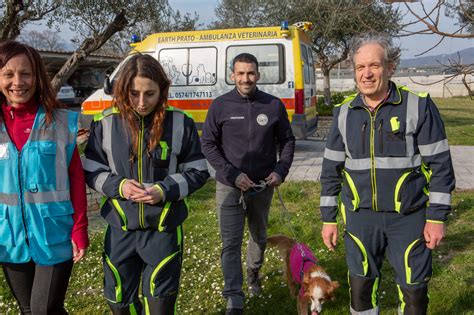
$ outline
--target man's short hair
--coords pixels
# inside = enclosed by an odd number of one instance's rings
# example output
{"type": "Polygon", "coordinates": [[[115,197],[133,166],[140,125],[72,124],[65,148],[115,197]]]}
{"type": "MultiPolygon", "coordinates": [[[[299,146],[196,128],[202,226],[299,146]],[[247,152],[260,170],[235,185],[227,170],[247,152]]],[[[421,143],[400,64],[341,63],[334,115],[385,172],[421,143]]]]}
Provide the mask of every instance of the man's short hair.
{"type": "Polygon", "coordinates": [[[242,53],[236,56],[235,56],[232,62],[232,66],[231,68],[232,72],[234,71],[234,67],[237,62],[252,63],[253,63],[256,65],[256,69],[258,73],[258,63],[257,59],[254,55],[247,53],[242,53]]]}
{"type": "Polygon", "coordinates": [[[383,48],[384,52],[384,61],[388,64],[392,64],[395,70],[399,63],[400,59],[401,49],[393,43],[391,36],[385,33],[377,32],[370,32],[361,34],[352,38],[350,45],[349,54],[350,61],[355,69],[354,57],[357,52],[360,48],[366,44],[374,43],[379,45],[383,48]]]}

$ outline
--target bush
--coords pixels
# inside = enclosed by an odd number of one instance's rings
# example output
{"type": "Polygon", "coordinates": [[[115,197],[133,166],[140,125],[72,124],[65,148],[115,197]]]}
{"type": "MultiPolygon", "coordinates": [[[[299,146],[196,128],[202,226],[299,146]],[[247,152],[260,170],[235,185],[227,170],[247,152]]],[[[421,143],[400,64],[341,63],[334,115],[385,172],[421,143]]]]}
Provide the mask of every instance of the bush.
{"type": "Polygon", "coordinates": [[[321,95],[318,96],[317,107],[318,114],[321,116],[332,116],[332,112],[335,105],[339,104],[345,99],[346,95],[349,95],[346,93],[336,92],[331,94],[331,105],[326,105],[324,102],[324,97],[325,96],[321,95]]]}

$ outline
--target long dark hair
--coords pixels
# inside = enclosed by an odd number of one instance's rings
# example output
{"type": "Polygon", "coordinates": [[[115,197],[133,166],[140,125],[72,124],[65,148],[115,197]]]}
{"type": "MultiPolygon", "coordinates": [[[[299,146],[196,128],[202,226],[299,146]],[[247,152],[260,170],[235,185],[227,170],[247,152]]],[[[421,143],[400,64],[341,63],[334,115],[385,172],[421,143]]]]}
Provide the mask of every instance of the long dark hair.
{"type": "Polygon", "coordinates": [[[132,83],[135,77],[140,77],[149,79],[155,82],[159,87],[159,98],[157,106],[154,111],[153,122],[147,146],[149,152],[155,149],[158,144],[163,132],[163,122],[165,115],[166,104],[168,97],[168,91],[171,83],[166,74],[163,68],[157,60],[150,55],[140,54],[136,54],[130,58],[120,71],[118,79],[114,86],[114,96],[113,105],[119,109],[121,116],[125,121],[131,134],[132,151],[133,156],[138,153],[138,126],[136,122],[136,114],[130,100],[130,92],[132,87],[132,83]]]}
{"type": "MultiPolygon", "coordinates": [[[[0,69],[6,65],[10,59],[23,54],[27,57],[32,67],[34,79],[35,92],[33,96],[34,100],[43,106],[46,113],[46,124],[49,125],[53,120],[53,113],[55,109],[66,107],[58,101],[50,83],[50,80],[48,76],[44,65],[38,52],[33,48],[25,44],[11,40],[7,40],[0,43],[0,69]]],[[[0,91],[0,100],[1,104],[6,103],[6,97],[0,91]]]]}

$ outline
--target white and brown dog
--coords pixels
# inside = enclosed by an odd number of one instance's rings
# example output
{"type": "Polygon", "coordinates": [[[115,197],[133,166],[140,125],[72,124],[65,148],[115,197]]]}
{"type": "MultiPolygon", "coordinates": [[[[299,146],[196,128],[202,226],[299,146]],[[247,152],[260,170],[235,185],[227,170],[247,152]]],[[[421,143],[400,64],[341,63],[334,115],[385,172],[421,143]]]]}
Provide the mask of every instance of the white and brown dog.
{"type": "Polygon", "coordinates": [[[284,235],[275,235],[267,238],[268,245],[277,247],[284,258],[286,265],[285,274],[291,295],[295,296],[297,286],[301,287],[297,296],[297,304],[298,314],[308,314],[308,305],[312,315],[319,315],[322,309],[322,304],[326,301],[335,299],[334,290],[339,287],[338,281],[331,281],[331,279],[322,267],[317,264],[317,260],[312,252],[305,244],[299,243],[292,239],[284,235]]]}

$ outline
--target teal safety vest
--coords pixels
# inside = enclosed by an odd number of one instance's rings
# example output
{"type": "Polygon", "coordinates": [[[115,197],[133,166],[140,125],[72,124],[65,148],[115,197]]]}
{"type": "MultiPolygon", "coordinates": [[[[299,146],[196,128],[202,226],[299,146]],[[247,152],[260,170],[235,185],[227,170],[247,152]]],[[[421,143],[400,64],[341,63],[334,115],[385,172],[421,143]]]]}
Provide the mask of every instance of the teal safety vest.
{"type": "Polygon", "coordinates": [[[72,258],[71,234],[73,223],[72,215],[74,211],[70,199],[68,169],[76,143],[78,114],[64,109],[55,110],[53,123],[46,127],[44,109],[40,105],[28,140],[20,153],[9,137],[2,117],[0,117],[0,262],[23,263],[32,260],[39,265],[53,265],[72,258]]]}

